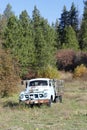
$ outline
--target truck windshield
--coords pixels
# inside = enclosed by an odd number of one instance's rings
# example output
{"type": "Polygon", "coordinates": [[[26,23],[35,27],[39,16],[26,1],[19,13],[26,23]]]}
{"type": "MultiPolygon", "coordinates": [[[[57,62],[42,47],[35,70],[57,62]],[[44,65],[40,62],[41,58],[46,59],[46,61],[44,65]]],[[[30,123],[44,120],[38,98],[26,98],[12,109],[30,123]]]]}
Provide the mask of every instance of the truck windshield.
{"type": "Polygon", "coordinates": [[[36,81],[31,81],[29,85],[30,86],[47,86],[48,84],[49,83],[45,80],[34,80],[36,81]]]}

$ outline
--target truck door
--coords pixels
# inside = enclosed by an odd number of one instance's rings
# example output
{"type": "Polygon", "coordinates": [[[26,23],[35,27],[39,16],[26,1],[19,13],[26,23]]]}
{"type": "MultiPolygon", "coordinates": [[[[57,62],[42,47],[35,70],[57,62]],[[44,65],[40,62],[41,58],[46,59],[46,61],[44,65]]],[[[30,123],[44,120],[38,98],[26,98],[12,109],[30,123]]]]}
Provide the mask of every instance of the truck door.
{"type": "Polygon", "coordinates": [[[55,95],[53,84],[52,80],[49,80],[50,93],[54,101],[55,95]]]}

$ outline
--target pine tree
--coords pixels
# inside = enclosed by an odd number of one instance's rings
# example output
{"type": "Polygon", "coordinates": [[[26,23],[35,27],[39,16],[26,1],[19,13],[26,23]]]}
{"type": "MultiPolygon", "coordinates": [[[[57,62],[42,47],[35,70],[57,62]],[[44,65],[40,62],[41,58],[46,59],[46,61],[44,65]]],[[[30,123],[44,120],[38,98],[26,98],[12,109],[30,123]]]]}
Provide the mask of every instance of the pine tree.
{"type": "Polygon", "coordinates": [[[65,36],[64,31],[65,27],[70,26],[73,28],[77,35],[78,29],[78,23],[79,25],[78,20],[78,11],[75,6],[74,3],[72,3],[71,8],[68,12],[65,5],[63,8],[63,9],[60,20],[59,27],[59,34],[61,42],[61,45],[64,41],[64,34],[65,36]]]}
{"type": "Polygon", "coordinates": [[[64,6],[63,9],[60,20],[59,27],[59,32],[61,43],[63,43],[64,39],[63,40],[64,36],[64,31],[65,27],[69,25],[69,13],[66,8],[66,6],[64,6]]]}
{"type": "Polygon", "coordinates": [[[32,66],[32,65],[34,61],[34,53],[35,49],[34,46],[33,33],[31,24],[31,20],[26,10],[22,11],[22,12],[19,17],[19,20],[21,28],[20,30],[21,32],[20,31],[21,37],[20,41],[21,39],[20,43],[21,41],[21,50],[20,50],[22,54],[23,55],[25,55],[21,58],[23,58],[22,62],[25,62],[26,66],[32,66]]]}
{"type": "Polygon", "coordinates": [[[19,21],[15,16],[11,16],[8,20],[7,27],[4,34],[6,41],[5,46],[6,48],[10,48],[11,49],[11,53],[12,53],[14,57],[15,55],[18,59],[20,63],[21,69],[21,75],[24,75],[27,71],[29,67],[31,68],[34,61],[34,47],[32,33],[32,29],[30,24],[30,20],[26,11],[23,11],[19,17],[19,21]]]}
{"type": "Polygon", "coordinates": [[[49,26],[51,25],[49,25],[47,20],[46,20],[42,17],[41,16],[39,11],[36,7],[35,5],[33,12],[32,19],[33,26],[34,36],[35,51],[36,50],[35,54],[36,56],[36,68],[39,67],[37,68],[41,69],[45,67],[50,64],[53,64],[54,63],[54,59],[53,58],[54,54],[53,54],[54,52],[55,40],[54,36],[55,38],[55,33],[54,29],[49,26]]]}
{"type": "Polygon", "coordinates": [[[3,15],[7,20],[13,15],[14,15],[13,11],[12,10],[12,6],[9,4],[8,3],[3,13],[3,15]]]}
{"type": "Polygon", "coordinates": [[[84,9],[83,16],[83,20],[87,20],[87,0],[85,0],[84,3],[84,9]]]}
{"type": "Polygon", "coordinates": [[[20,34],[20,40],[19,45],[20,45],[18,49],[18,54],[20,62],[22,69],[22,75],[26,74],[29,68],[30,70],[33,66],[35,58],[34,53],[35,50],[33,38],[33,33],[31,24],[31,20],[26,10],[25,10],[23,11],[22,11],[19,17],[20,34]]]}
{"type": "Polygon", "coordinates": [[[15,48],[19,42],[18,40],[19,40],[18,36],[19,38],[19,34],[18,29],[19,31],[18,25],[18,21],[17,16],[16,18],[14,14],[13,16],[11,16],[8,20],[6,28],[4,34],[4,36],[6,40],[5,47],[7,48],[11,48],[12,52],[15,53],[16,48],[15,48]]]}
{"type": "Polygon", "coordinates": [[[71,8],[69,12],[69,20],[70,18],[69,22],[70,20],[69,25],[71,25],[76,33],[78,30],[79,21],[78,18],[78,11],[75,6],[74,3],[72,3],[71,8]]]}
{"type": "Polygon", "coordinates": [[[14,12],[12,10],[12,6],[9,4],[7,4],[6,8],[4,9],[6,10],[4,10],[2,15],[0,15],[0,31],[1,29],[0,33],[2,33],[0,35],[3,36],[3,32],[7,24],[8,19],[12,16],[14,16],[14,12]]]}
{"type": "Polygon", "coordinates": [[[83,50],[87,51],[87,0],[85,1],[84,2],[84,8],[83,17],[80,30],[79,33],[79,45],[81,50],[83,50]]]}
{"type": "Polygon", "coordinates": [[[55,66],[56,61],[55,60],[55,55],[57,47],[56,49],[57,45],[56,40],[56,34],[54,28],[53,28],[48,25],[46,25],[46,29],[47,31],[45,33],[45,39],[47,46],[47,50],[46,51],[48,60],[47,58],[47,60],[49,64],[50,65],[55,66]]]}
{"type": "Polygon", "coordinates": [[[71,49],[78,50],[79,46],[78,45],[78,41],[76,37],[76,34],[74,30],[71,26],[67,26],[69,27],[65,27],[64,32],[65,35],[64,38],[63,48],[67,48],[71,49]]]}
{"type": "Polygon", "coordinates": [[[66,6],[64,6],[63,9],[60,20],[59,26],[61,30],[64,30],[65,27],[69,25],[69,13],[66,8],[66,6]]]}
{"type": "Polygon", "coordinates": [[[57,49],[61,49],[62,46],[61,45],[59,32],[59,23],[57,19],[55,25],[54,29],[55,27],[56,37],[56,47],[57,49]]]}
{"type": "Polygon", "coordinates": [[[7,22],[5,17],[2,16],[4,15],[0,15],[0,38],[3,38],[4,28],[5,30],[6,24],[7,22]]]}

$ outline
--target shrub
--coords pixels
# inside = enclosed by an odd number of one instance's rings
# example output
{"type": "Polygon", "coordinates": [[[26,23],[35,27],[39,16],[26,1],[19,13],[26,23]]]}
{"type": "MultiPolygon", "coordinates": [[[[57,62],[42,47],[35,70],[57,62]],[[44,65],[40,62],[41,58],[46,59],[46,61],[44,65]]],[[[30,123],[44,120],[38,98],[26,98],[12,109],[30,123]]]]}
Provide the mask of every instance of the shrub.
{"type": "Polygon", "coordinates": [[[82,77],[87,74],[87,69],[85,65],[84,64],[80,64],[82,65],[76,67],[74,72],[74,76],[75,78],[77,77],[81,78],[79,77],[82,77]]]}
{"type": "Polygon", "coordinates": [[[8,96],[16,92],[17,92],[18,88],[18,86],[17,86],[19,81],[18,70],[17,66],[16,62],[17,64],[16,60],[14,61],[10,54],[11,53],[0,48],[0,95],[4,97],[4,96],[8,96]]]}
{"type": "Polygon", "coordinates": [[[39,71],[38,72],[37,77],[41,77],[50,78],[55,78],[59,79],[60,78],[57,68],[51,67],[53,66],[48,65],[47,67],[39,71]]]}
{"type": "Polygon", "coordinates": [[[74,61],[76,66],[83,64],[87,66],[87,52],[80,52],[80,51],[76,53],[75,60],[74,61]]]}
{"type": "Polygon", "coordinates": [[[74,68],[74,63],[75,55],[76,55],[74,51],[70,49],[61,49],[63,50],[59,50],[56,55],[57,63],[57,65],[58,69],[68,71],[69,70],[73,70],[74,68]]]}
{"type": "Polygon", "coordinates": [[[81,63],[83,63],[86,67],[87,65],[87,52],[81,52],[81,63]]]}

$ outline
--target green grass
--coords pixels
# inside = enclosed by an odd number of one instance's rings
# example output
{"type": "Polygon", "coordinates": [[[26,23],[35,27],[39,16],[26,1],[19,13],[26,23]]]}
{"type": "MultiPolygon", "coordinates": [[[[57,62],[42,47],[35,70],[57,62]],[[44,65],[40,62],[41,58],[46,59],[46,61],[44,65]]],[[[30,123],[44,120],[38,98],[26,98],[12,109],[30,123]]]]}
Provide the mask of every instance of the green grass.
{"type": "Polygon", "coordinates": [[[14,95],[13,97],[5,98],[1,98],[0,101],[0,130],[87,130],[87,82],[85,81],[73,81],[71,82],[65,82],[65,85],[63,99],[63,103],[53,103],[51,108],[50,106],[50,108],[44,105],[39,108],[36,105],[34,108],[30,108],[22,106],[19,106],[18,101],[18,95],[14,95]]]}

